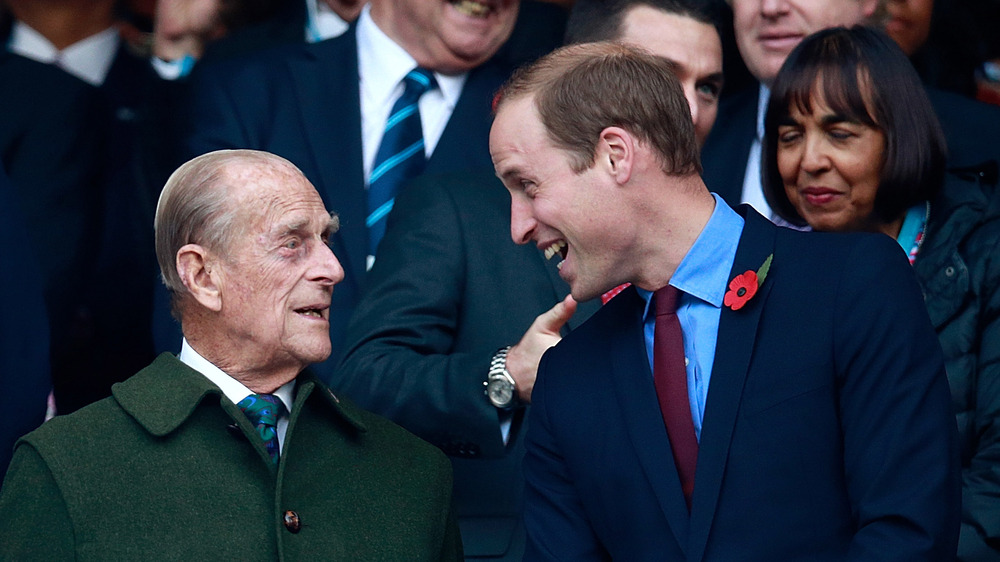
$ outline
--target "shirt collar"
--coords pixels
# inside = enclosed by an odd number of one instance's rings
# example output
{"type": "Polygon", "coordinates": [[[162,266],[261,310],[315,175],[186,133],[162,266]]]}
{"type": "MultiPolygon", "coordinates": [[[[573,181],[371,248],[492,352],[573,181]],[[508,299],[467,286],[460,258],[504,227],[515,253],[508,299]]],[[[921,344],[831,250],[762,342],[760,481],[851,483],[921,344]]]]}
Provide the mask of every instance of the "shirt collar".
{"type": "MultiPolygon", "coordinates": [[[[178,359],[193,369],[199,372],[220,388],[227,398],[236,404],[254,392],[207,360],[191,347],[185,337],[182,342],[182,347],[178,359]]],[[[296,380],[293,380],[278,388],[274,393],[282,402],[289,413],[293,404],[293,395],[296,380]]]]}
{"type": "MultiPolygon", "coordinates": [[[[417,67],[416,61],[405,49],[396,43],[377,26],[370,16],[370,6],[365,5],[359,17],[357,27],[358,54],[361,95],[377,106],[389,105],[390,99],[402,92],[401,83],[406,74],[417,67]]],[[[468,73],[449,76],[434,72],[438,87],[448,107],[454,107],[459,97],[468,73]]]]}
{"type": "MultiPolygon", "coordinates": [[[[669,284],[686,294],[699,299],[717,308],[721,308],[739,241],[744,223],[743,219],[714,192],[715,208],[708,222],[671,277],[669,284]]],[[[637,288],[639,293],[646,301],[646,314],[652,292],[637,288]]]]}
{"type": "Polygon", "coordinates": [[[756,133],[758,142],[762,142],[764,134],[765,124],[764,126],[766,112],[770,96],[770,91],[768,87],[761,83],[760,85],[757,110],[756,133]]]}
{"type": "Polygon", "coordinates": [[[320,0],[306,0],[307,14],[306,31],[306,40],[311,43],[317,42],[342,35],[349,27],[349,23],[341,18],[327,3],[320,0]]]}
{"type": "Polygon", "coordinates": [[[60,51],[40,33],[22,22],[18,21],[14,23],[7,50],[45,64],[56,64],[67,72],[94,86],[99,86],[103,83],[112,64],[118,47],[119,38],[116,29],[112,27],[75,43],[60,51]]]}

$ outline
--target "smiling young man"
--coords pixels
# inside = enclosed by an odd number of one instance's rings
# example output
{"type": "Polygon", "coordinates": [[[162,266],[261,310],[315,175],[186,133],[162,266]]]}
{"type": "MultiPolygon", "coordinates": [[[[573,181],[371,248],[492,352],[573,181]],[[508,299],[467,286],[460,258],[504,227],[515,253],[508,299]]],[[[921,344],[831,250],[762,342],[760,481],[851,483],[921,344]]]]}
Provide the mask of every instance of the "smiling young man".
{"type": "Polygon", "coordinates": [[[461,544],[451,507],[451,470],[444,455],[404,430],[341,399],[304,368],[329,356],[329,308],[334,287],[343,279],[343,270],[327,244],[338,225],[309,181],[288,161],[270,154],[247,150],[214,152],[194,159],[177,170],[164,187],[156,213],[156,248],[165,284],[170,288],[185,337],[180,356],[165,354],[130,379],[113,387],[113,396],[71,414],[55,418],[19,441],[0,495],[0,560],[229,559],[254,560],[302,559],[461,560],[461,544]]]}
{"type": "Polygon", "coordinates": [[[941,353],[910,267],[894,242],[882,235],[828,235],[778,228],[746,205],[735,211],[707,190],[699,175],[698,150],[687,102],[668,61],[627,46],[593,42],[561,49],[516,74],[500,92],[489,144],[496,171],[511,194],[511,235],[515,242],[535,245],[561,262],[560,274],[577,300],[586,300],[627,281],[632,284],[542,356],[532,395],[524,458],[527,544],[525,560],[944,560],[954,555],[958,532],[960,491],[956,441],[941,353]]]}

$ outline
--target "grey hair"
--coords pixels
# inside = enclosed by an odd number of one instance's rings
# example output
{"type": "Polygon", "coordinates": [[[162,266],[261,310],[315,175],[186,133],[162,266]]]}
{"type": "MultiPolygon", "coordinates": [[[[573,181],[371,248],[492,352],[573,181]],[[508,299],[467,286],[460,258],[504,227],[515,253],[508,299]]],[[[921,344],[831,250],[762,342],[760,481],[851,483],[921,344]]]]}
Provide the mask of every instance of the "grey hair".
{"type": "Polygon", "coordinates": [[[250,150],[220,150],[196,157],[179,167],[168,179],[160,195],[154,220],[155,246],[163,283],[171,291],[175,310],[179,297],[187,292],[176,267],[176,257],[179,249],[188,244],[198,244],[216,252],[225,252],[237,234],[239,209],[232,204],[231,190],[240,188],[235,182],[236,176],[233,172],[236,167],[257,166],[269,168],[288,168],[301,174],[298,168],[285,159],[266,152],[250,150]]]}

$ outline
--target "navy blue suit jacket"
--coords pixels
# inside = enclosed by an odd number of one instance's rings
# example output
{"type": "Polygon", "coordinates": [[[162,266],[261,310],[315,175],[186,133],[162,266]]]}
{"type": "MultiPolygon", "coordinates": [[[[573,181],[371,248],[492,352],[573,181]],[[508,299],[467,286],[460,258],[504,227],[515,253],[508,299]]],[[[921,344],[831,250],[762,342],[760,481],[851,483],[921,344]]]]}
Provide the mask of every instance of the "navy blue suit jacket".
{"type": "MultiPolygon", "coordinates": [[[[290,45],[249,58],[221,62],[216,67],[202,69],[193,85],[193,129],[187,143],[188,157],[223,148],[249,148],[273,152],[293,162],[317,188],[328,208],[338,213],[341,227],[333,239],[333,248],[347,275],[333,293],[330,322],[334,350],[329,361],[314,367],[327,381],[342,341],[347,321],[359,297],[366,269],[367,244],[365,183],[363,175],[356,29],[353,25],[343,36],[315,44],[290,45]]],[[[470,72],[450,119],[424,171],[429,174],[493,169],[488,146],[492,97],[507,76],[500,68],[488,63],[470,72]]]]}
{"type": "Polygon", "coordinates": [[[941,353],[912,271],[899,247],[887,236],[803,233],[777,227],[745,206],[746,224],[732,270],[733,275],[758,268],[773,253],[773,262],[762,288],[740,311],[723,308],[702,431],[690,516],[686,508],[647,362],[641,326],[644,303],[634,289],[627,289],[543,356],[533,394],[525,456],[527,560],[731,561],[748,560],[946,560],[955,555],[959,524],[960,484],[955,429],[941,353]]]}
{"type": "Polygon", "coordinates": [[[25,243],[30,237],[12,187],[0,164],[0,310],[0,378],[0,476],[6,472],[16,440],[42,424],[46,411],[47,397],[52,388],[49,364],[49,331],[43,295],[43,280],[34,251],[25,243]]]}

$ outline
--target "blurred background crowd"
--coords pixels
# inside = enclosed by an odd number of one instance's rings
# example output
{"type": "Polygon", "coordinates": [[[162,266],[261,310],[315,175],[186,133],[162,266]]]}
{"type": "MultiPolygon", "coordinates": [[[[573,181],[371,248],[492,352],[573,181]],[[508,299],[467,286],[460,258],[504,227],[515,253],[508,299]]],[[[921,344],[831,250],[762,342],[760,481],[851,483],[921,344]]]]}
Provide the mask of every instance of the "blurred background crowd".
{"type": "MultiPolygon", "coordinates": [[[[402,328],[389,337],[366,325],[406,305],[374,302],[364,281],[378,243],[365,236],[365,191],[371,182],[380,133],[371,133],[369,98],[378,79],[361,78],[361,116],[343,108],[359,102],[357,76],[369,69],[361,30],[373,20],[418,62],[433,61],[445,109],[436,132],[424,133],[430,147],[427,174],[493,170],[485,147],[491,94],[513,70],[562,44],[574,0],[457,0],[305,0],[1,0],[0,11],[0,359],[0,469],[6,467],[14,440],[51,416],[69,413],[110,394],[111,385],[130,377],[162,351],[177,352],[182,344],[155,261],[152,224],[159,192],[173,169],[192,156],[222,147],[270,150],[293,161],[313,181],[329,208],[341,214],[343,240],[333,246],[348,275],[335,291],[331,324],[335,353],[316,370],[335,387],[364,386],[368,359],[366,344],[379,337],[407,339],[402,328]],[[435,54],[433,37],[447,37],[446,22],[425,6],[448,3],[469,13],[490,9],[508,20],[469,39],[469,56],[451,61],[435,54]],[[464,137],[449,129],[449,118],[463,127],[464,137]],[[333,367],[343,361],[349,367],[338,376],[333,367]]],[[[873,18],[900,46],[929,90],[1000,106],[1000,0],[886,0],[873,18]]],[[[734,29],[733,1],[705,0],[701,8],[720,32],[724,84],[709,92],[716,132],[734,126],[736,118],[724,111],[727,102],[769,80],[745,65],[734,29]]],[[[386,405],[393,397],[357,398],[362,404],[384,414],[439,446],[460,464],[480,455],[480,449],[450,432],[421,426],[425,413],[452,407],[414,393],[412,410],[386,405]]],[[[995,187],[997,145],[980,146],[966,163],[960,157],[970,152],[949,134],[949,117],[959,130],[992,127],[975,110],[961,118],[939,114],[950,146],[951,171],[973,175],[995,187]]],[[[389,278],[413,243],[391,225],[378,254],[385,264],[372,270],[371,286],[389,278]]],[[[726,188],[712,174],[744,158],[710,137],[704,153],[706,183],[721,195],[726,188]]],[[[476,355],[484,376],[497,342],[511,344],[528,326],[494,318],[488,353],[476,355]]],[[[456,467],[456,487],[482,488],[483,481],[465,481],[456,467]]],[[[435,210],[424,209],[409,218],[413,230],[435,210]]],[[[400,226],[420,201],[397,208],[400,226]]],[[[517,433],[518,415],[504,421],[502,431],[517,433]]],[[[464,408],[494,411],[484,399],[464,408]]],[[[476,521],[466,521],[462,535],[474,536],[476,521]]],[[[529,321],[545,309],[533,307],[521,316],[529,321]]],[[[443,349],[467,345],[450,339],[443,349]]],[[[440,286],[442,292],[472,289],[440,286]]],[[[559,295],[551,294],[541,301],[555,303],[559,295]]],[[[727,202],[740,203],[738,190],[727,202]]],[[[516,296],[499,299],[507,307],[516,296]]],[[[501,450],[509,433],[500,433],[501,450]]]]}

